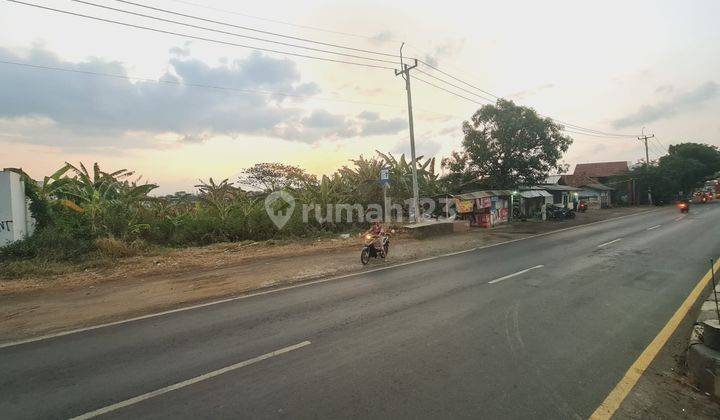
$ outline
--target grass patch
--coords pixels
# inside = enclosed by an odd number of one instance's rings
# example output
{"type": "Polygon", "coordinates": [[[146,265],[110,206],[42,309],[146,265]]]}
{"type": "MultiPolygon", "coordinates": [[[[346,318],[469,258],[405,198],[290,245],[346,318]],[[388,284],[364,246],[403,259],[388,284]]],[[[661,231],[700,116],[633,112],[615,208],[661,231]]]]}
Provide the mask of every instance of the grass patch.
{"type": "Polygon", "coordinates": [[[0,262],[0,280],[15,280],[34,277],[62,275],[87,269],[104,268],[112,266],[114,262],[113,260],[104,258],[94,258],[81,261],[58,261],[41,258],[34,258],[0,262]]]}

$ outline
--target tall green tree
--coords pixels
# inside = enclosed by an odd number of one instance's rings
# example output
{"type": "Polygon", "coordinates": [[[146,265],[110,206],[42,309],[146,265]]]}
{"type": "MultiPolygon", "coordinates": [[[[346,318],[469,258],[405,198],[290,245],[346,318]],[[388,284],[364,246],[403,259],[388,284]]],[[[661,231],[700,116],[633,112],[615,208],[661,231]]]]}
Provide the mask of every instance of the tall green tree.
{"type": "Polygon", "coordinates": [[[566,166],[560,163],[563,153],[567,151],[572,142],[571,138],[563,133],[564,127],[547,118],[539,116],[534,109],[517,105],[510,100],[500,99],[495,104],[483,106],[472,116],[471,120],[463,123],[464,136],[462,150],[454,153],[443,161],[443,165],[454,179],[451,184],[456,188],[462,188],[463,184],[473,182],[494,188],[513,188],[519,185],[534,185],[542,182],[550,172],[566,170],[566,166]]]}
{"type": "Polygon", "coordinates": [[[313,184],[317,183],[317,179],[314,175],[308,174],[305,170],[295,166],[278,163],[258,163],[249,168],[243,170],[243,174],[239,179],[239,183],[252,189],[270,192],[285,189],[296,189],[303,188],[308,184],[313,184]]]}

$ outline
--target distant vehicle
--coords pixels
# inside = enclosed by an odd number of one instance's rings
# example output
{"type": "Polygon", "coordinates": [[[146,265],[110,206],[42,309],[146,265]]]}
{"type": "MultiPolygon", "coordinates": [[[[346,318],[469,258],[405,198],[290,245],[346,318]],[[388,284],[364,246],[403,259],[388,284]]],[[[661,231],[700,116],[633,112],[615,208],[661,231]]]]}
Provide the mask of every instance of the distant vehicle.
{"type": "Polygon", "coordinates": [[[690,203],[688,200],[681,200],[678,206],[682,214],[683,213],[689,213],[690,203]]]}
{"type": "Polygon", "coordinates": [[[578,211],[583,213],[587,210],[588,206],[586,202],[584,201],[580,201],[578,205],[578,211]]]}

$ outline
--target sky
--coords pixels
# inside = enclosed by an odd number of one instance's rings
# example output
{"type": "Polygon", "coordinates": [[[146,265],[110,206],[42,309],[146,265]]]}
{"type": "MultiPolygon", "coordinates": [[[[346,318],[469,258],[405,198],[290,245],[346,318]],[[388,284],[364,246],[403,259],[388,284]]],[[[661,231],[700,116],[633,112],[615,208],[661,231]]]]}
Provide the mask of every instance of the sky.
{"type": "MultiPolygon", "coordinates": [[[[486,102],[477,88],[512,100],[561,121],[604,132],[628,134],[654,133],[650,146],[651,160],[663,154],[671,144],[690,141],[720,145],[720,1],[609,1],[603,2],[551,1],[463,2],[411,1],[299,1],[237,2],[222,0],[134,0],[135,5],[115,0],[26,0],[33,4],[152,28],[165,33],[99,21],[0,0],[0,167],[20,167],[38,180],[68,162],[98,163],[106,170],[129,169],[160,185],[159,194],[193,190],[199,179],[236,179],[243,169],[260,162],[279,162],[299,166],[316,175],[329,174],[361,155],[369,157],[377,151],[409,155],[408,115],[404,81],[394,74],[401,42],[405,57],[416,57],[457,78],[452,79],[421,64],[418,69],[463,88],[464,92],[421,73],[411,71],[417,154],[440,159],[461,146],[461,124],[486,102]],[[376,68],[310,59],[286,52],[389,67],[376,68]],[[179,21],[191,27],[93,6],[89,3],[179,21]],[[223,25],[143,8],[141,4],[227,24],[223,25]],[[345,56],[263,41],[256,38],[340,52],[345,56]],[[461,98],[421,82],[422,78],[467,97],[461,98]],[[340,50],[317,42],[348,47],[340,50]],[[373,61],[348,55],[391,61],[373,61]]],[[[573,133],[574,143],[563,159],[566,163],[625,160],[634,163],[645,156],[640,140],[628,137],[599,137],[573,133]]]]}

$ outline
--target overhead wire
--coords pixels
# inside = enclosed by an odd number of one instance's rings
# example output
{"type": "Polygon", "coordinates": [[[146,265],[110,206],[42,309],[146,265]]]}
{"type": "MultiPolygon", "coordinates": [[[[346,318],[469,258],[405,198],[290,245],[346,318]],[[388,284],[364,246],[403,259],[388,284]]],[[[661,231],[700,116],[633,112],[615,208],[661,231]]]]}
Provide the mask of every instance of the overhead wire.
{"type": "MultiPolygon", "coordinates": [[[[65,68],[61,67],[33,64],[2,60],[0,60],[0,64],[18,66],[40,70],[48,70],[52,71],[85,75],[89,76],[104,77],[151,83],[199,88],[245,94],[257,94],[271,96],[276,96],[335,102],[391,108],[405,110],[405,106],[371,102],[359,101],[337,98],[332,98],[310,95],[305,95],[274,91],[248,89],[214,85],[195,83],[187,81],[180,81],[131,76],[126,75],[65,68]]],[[[464,118],[459,116],[430,110],[422,108],[415,108],[420,112],[456,118],[464,118]]]]}
{"type": "Polygon", "coordinates": [[[224,45],[250,49],[311,59],[323,61],[382,69],[393,70],[395,68],[386,66],[373,64],[356,62],[316,56],[255,46],[241,44],[204,37],[161,29],[140,25],[79,13],[16,0],[5,0],[14,3],[37,8],[58,13],[94,20],[123,26],[176,36],[224,45]]]}
{"type": "MultiPolygon", "coordinates": [[[[330,47],[383,56],[397,58],[397,54],[393,54],[365,49],[350,47],[342,45],[314,40],[302,37],[292,36],[242,25],[238,25],[227,22],[201,17],[194,15],[183,13],[168,9],[151,6],[135,2],[124,0],[114,0],[114,1],[138,7],[156,11],[215,24],[274,36],[330,47]]],[[[90,4],[89,2],[77,0],[70,0],[76,2],[90,4]]],[[[115,9],[108,6],[97,6],[108,8],[115,9]]],[[[263,40],[267,42],[278,42],[274,41],[263,40]]],[[[297,46],[301,48],[309,48],[302,46],[297,46]]],[[[396,64],[396,61],[391,62],[396,64]]]]}
{"type": "MultiPolygon", "coordinates": [[[[393,68],[387,66],[328,58],[241,44],[150,27],[74,12],[16,0],[7,0],[9,2],[113,24],[209,42],[305,58],[351,65],[393,70],[393,68]]],[[[350,54],[255,37],[187,23],[98,4],[82,0],[69,0],[74,2],[174,24],[235,36],[297,48],[371,61],[395,64],[395,62],[387,60],[350,54]]],[[[184,17],[266,34],[322,45],[390,57],[396,57],[392,54],[350,47],[282,34],[205,18],[125,0],[114,0],[121,3],[184,17]]],[[[630,138],[635,136],[630,134],[610,133],[583,127],[578,125],[565,122],[542,114],[537,114],[570,128],[565,130],[572,133],[596,137],[630,138]]],[[[424,60],[417,59],[419,63],[451,79],[492,97],[498,99],[502,98],[440,69],[436,66],[428,63],[424,60]]],[[[415,70],[420,73],[459,90],[465,94],[477,97],[489,102],[494,100],[419,69],[415,70]]],[[[451,91],[431,82],[415,77],[415,79],[435,88],[480,105],[483,104],[456,92],[451,91]]],[[[200,7],[204,6],[193,3],[176,0],[172,0],[181,3],[189,4],[200,7]]]]}
{"type": "MultiPolygon", "coordinates": [[[[292,23],[257,17],[224,9],[220,9],[186,1],[180,0],[170,0],[175,2],[227,13],[269,21],[286,25],[299,27],[331,33],[346,35],[368,39],[373,39],[370,37],[328,30],[315,27],[308,27],[301,25],[297,25],[292,23]]],[[[419,63],[441,74],[493,98],[500,99],[501,97],[453,75],[422,59],[417,59],[419,63]]],[[[578,131],[585,132],[599,136],[632,138],[637,136],[630,134],[605,132],[562,121],[550,116],[538,114],[543,117],[552,119],[558,123],[575,129],[578,131]]],[[[145,7],[170,13],[177,13],[164,9],[142,5],[137,3],[126,0],[114,0],[123,3],[136,5],[140,7],[145,7]]],[[[415,70],[456,88],[462,88],[438,77],[430,75],[419,69],[415,70]]],[[[395,54],[383,53],[369,50],[359,49],[354,50],[370,53],[378,54],[395,58],[395,54]]],[[[488,98],[473,92],[463,89],[465,93],[480,97],[484,100],[489,100],[488,98]]],[[[208,21],[247,29],[247,27],[240,26],[212,20],[206,20],[208,21]]],[[[342,48],[346,48],[338,44],[322,43],[320,44],[342,48]]],[[[290,38],[302,40],[309,42],[316,42],[307,38],[295,37],[290,38]]],[[[198,19],[202,19],[192,15],[180,14],[179,15],[198,19]]],[[[284,35],[262,30],[261,32],[282,36],[284,35]]]]}
{"type": "MultiPolygon", "coordinates": [[[[455,92],[433,83],[423,79],[416,76],[413,79],[435,88],[446,92],[450,94],[478,105],[484,105],[484,104],[476,100],[463,95],[459,93],[455,92]]],[[[590,132],[590,133],[567,128],[563,128],[565,132],[597,138],[617,138],[619,136],[594,133],[590,132]]],[[[467,91],[462,91],[465,93],[472,93],[467,91]]]]}
{"type": "Polygon", "coordinates": [[[10,61],[0,60],[0,64],[19,66],[29,68],[79,74],[144,82],[209,89],[249,94],[257,94],[273,96],[278,96],[294,98],[312,99],[337,102],[377,106],[405,109],[403,106],[350,100],[297,94],[275,91],[259,90],[239,88],[172,80],[130,76],[125,75],[67,68],[10,61]]]}
{"type": "MultiPolygon", "coordinates": [[[[630,134],[610,133],[583,127],[578,125],[565,122],[549,116],[538,113],[541,117],[549,118],[563,125],[574,128],[579,131],[585,131],[599,136],[616,137],[626,137],[628,138],[636,136],[630,134]]],[[[426,61],[418,59],[418,62],[452,79],[468,86],[494,98],[499,99],[503,99],[501,97],[478,87],[461,79],[441,70],[435,66],[428,64],[426,61]]],[[[490,100],[483,96],[473,93],[466,88],[460,87],[452,83],[437,77],[430,76],[447,84],[456,88],[461,89],[466,93],[469,93],[481,97],[486,100],[490,100]]],[[[429,74],[421,70],[415,70],[427,75],[429,74]]]]}
{"type": "Polygon", "coordinates": [[[304,29],[312,30],[331,34],[340,35],[364,39],[371,40],[377,39],[375,37],[371,37],[364,35],[355,34],[341,31],[333,30],[306,25],[303,25],[279,20],[256,16],[239,12],[187,1],[183,0],[168,0],[173,2],[214,11],[221,12],[253,19],[304,29]]]}

